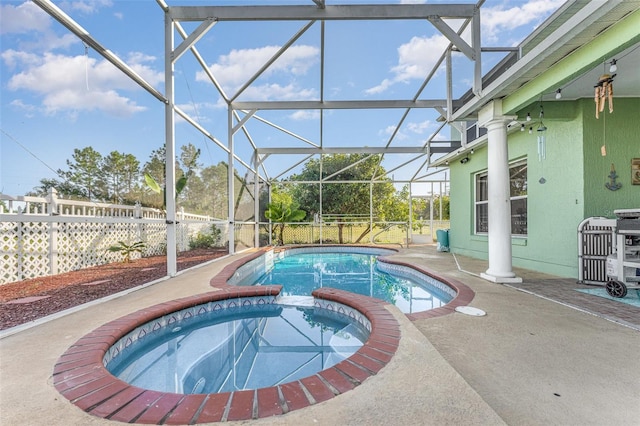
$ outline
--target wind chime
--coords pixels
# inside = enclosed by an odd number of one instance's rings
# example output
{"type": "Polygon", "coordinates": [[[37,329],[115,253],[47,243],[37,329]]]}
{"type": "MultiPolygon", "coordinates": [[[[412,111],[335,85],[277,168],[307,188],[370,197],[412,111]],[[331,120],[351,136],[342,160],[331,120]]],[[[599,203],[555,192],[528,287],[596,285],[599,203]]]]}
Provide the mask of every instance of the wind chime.
{"type": "Polygon", "coordinates": [[[544,112],[542,104],[540,104],[540,110],[539,117],[540,121],[537,130],[537,141],[538,155],[539,161],[546,159],[546,134],[547,128],[543,122],[544,116],[544,112]]]}
{"type": "Polygon", "coordinates": [[[596,106],[596,110],[595,115],[598,120],[599,114],[604,111],[605,104],[608,100],[609,106],[609,113],[613,113],[613,80],[616,74],[611,75],[609,74],[603,74],[599,79],[597,83],[594,87],[594,99],[596,106]]]}
{"type": "MultiPolygon", "coordinates": [[[[596,106],[595,117],[599,120],[599,115],[604,111],[605,105],[608,101],[609,113],[613,113],[613,80],[616,74],[609,74],[605,72],[598,80],[597,84],[594,87],[594,99],[596,106]]],[[[611,191],[615,191],[621,188],[622,185],[616,181],[618,176],[613,163],[611,163],[610,170],[608,175],[609,181],[605,183],[605,187],[611,191]]],[[[601,154],[604,158],[607,155],[606,150],[606,114],[603,117],[603,144],[601,147],[601,154]]],[[[617,68],[615,58],[611,63],[611,67],[609,71],[613,73],[617,68]]]]}

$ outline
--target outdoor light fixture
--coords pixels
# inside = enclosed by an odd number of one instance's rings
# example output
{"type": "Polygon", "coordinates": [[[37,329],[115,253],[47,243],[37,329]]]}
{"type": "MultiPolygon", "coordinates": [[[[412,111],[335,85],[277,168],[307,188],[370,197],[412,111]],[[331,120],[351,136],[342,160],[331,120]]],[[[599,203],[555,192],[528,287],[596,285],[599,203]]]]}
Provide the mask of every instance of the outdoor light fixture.
{"type": "Polygon", "coordinates": [[[531,121],[531,117],[530,113],[527,113],[526,120],[527,121],[531,121]]]}
{"type": "Polygon", "coordinates": [[[521,125],[520,131],[523,132],[525,131],[525,126],[526,125],[522,124],[521,125]]]}
{"type": "Polygon", "coordinates": [[[562,89],[558,88],[555,95],[555,99],[558,100],[562,98],[561,90],[562,89]]]}
{"type": "Polygon", "coordinates": [[[531,134],[532,134],[533,130],[532,126],[531,128],[530,126],[529,129],[528,133],[531,134]]]}
{"type": "Polygon", "coordinates": [[[473,147],[470,151],[470,154],[473,155],[474,154],[474,150],[473,147]]]}
{"type": "Polygon", "coordinates": [[[609,70],[612,74],[613,73],[617,71],[617,63],[616,59],[612,59],[611,63],[610,61],[610,66],[609,70]]]}

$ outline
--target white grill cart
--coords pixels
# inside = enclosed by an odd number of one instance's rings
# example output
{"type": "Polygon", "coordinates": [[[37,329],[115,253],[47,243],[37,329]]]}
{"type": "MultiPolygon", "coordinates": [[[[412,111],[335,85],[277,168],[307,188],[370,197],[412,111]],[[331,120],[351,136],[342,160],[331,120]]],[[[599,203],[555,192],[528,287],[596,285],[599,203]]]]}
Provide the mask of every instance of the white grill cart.
{"type": "Polygon", "coordinates": [[[608,294],[613,297],[620,298],[625,297],[629,289],[635,289],[640,291],[640,209],[623,209],[614,211],[617,217],[614,235],[614,253],[607,258],[607,272],[608,280],[605,286],[608,294]]]}

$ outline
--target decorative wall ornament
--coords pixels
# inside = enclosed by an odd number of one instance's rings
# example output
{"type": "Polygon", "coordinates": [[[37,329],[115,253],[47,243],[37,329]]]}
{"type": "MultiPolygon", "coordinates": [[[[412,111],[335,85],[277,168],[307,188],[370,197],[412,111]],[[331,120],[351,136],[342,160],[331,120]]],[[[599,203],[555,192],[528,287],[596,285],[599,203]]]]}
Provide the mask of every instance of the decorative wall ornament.
{"type": "Polygon", "coordinates": [[[599,116],[599,113],[604,111],[605,102],[608,101],[609,105],[609,113],[613,113],[613,80],[616,74],[611,75],[609,74],[603,74],[599,79],[597,84],[594,87],[594,100],[596,104],[596,111],[595,115],[598,120],[599,116]]]}
{"type": "Polygon", "coordinates": [[[616,182],[616,180],[618,176],[615,170],[614,164],[612,163],[611,162],[611,167],[609,175],[610,182],[605,183],[605,187],[611,191],[615,191],[621,188],[623,184],[616,182]]]}
{"type": "Polygon", "coordinates": [[[632,176],[631,180],[633,185],[640,185],[640,158],[635,158],[631,160],[631,168],[632,176]]]}

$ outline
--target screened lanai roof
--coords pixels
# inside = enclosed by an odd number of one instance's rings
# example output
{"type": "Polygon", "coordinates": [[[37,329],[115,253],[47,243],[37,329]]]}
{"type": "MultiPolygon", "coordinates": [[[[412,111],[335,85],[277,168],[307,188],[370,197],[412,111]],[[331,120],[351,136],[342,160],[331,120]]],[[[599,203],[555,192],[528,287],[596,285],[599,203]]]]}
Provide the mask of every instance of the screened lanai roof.
{"type": "MultiPolygon", "coordinates": [[[[594,2],[583,0],[560,2],[556,12],[521,42],[516,39],[493,39],[490,27],[481,25],[482,10],[495,4],[491,0],[474,2],[407,4],[384,2],[371,3],[321,0],[277,1],[176,2],[157,0],[156,4],[166,13],[169,39],[165,42],[166,74],[175,78],[165,81],[164,93],[148,83],[108,49],[108,40],[99,41],[49,0],[33,0],[96,51],[103,55],[159,100],[172,105],[177,120],[189,122],[195,130],[223,152],[234,157],[234,166],[257,172],[266,181],[282,180],[301,169],[306,160],[326,154],[343,153],[379,154],[387,176],[399,182],[418,181],[437,175],[440,157],[465,150],[467,139],[465,129],[480,107],[492,99],[506,97],[540,75],[543,71],[638,7],[635,1],[594,2]],[[206,115],[199,113],[197,105],[215,104],[206,115]],[[227,67],[240,52],[244,54],[243,61],[227,67]],[[388,63],[388,57],[398,57],[398,63],[388,63]],[[196,88],[195,83],[206,83],[207,89],[196,88]]],[[[591,70],[594,64],[587,64],[569,74],[563,83],[571,82],[575,97],[589,96],[577,79],[591,70]]],[[[521,98],[521,106],[535,99],[521,98]]],[[[506,13],[505,19],[518,19],[506,13]]],[[[371,179],[384,177],[380,172],[371,179]]]]}
{"type": "Polygon", "coordinates": [[[189,122],[214,145],[227,153],[233,152],[238,166],[257,171],[266,181],[281,180],[300,169],[306,160],[334,153],[363,153],[380,156],[386,175],[379,173],[371,179],[394,176],[396,181],[418,181],[434,173],[429,167],[432,160],[461,146],[460,126],[450,120],[454,112],[462,107],[461,98],[467,93],[481,96],[483,88],[482,75],[509,57],[518,56],[518,49],[498,40],[484,47],[481,33],[480,10],[487,2],[404,4],[393,3],[353,4],[343,1],[306,0],[277,2],[255,2],[221,1],[185,3],[158,0],[157,5],[165,11],[173,30],[168,32],[174,40],[164,49],[169,68],[209,84],[207,91],[193,89],[187,81],[176,78],[163,93],[145,81],[108,49],[108,40],[99,41],[49,0],[35,0],[38,4],[96,51],[108,59],[161,101],[171,103],[178,119],[189,122]],[[232,55],[240,51],[254,51],[231,76],[228,68],[216,67],[221,61],[232,61],[232,55]],[[211,101],[221,107],[206,117],[199,114],[195,105],[211,101]],[[396,65],[381,61],[390,54],[401,57],[396,65]]]}

